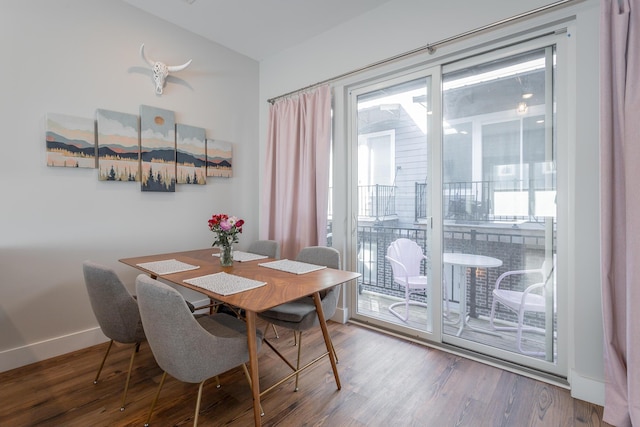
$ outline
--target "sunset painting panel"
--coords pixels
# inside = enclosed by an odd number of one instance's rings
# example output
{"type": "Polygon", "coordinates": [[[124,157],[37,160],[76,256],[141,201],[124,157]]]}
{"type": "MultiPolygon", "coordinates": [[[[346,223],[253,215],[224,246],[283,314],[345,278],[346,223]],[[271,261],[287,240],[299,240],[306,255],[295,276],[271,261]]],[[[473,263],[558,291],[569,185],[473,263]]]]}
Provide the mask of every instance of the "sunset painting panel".
{"type": "Polygon", "coordinates": [[[46,119],[46,136],[47,162],[47,166],[79,168],[96,168],[96,160],[95,123],[93,119],[82,118],[68,115],[53,113],[48,113],[46,119]]]}
{"type": "Polygon", "coordinates": [[[177,184],[197,184],[202,185],[206,184],[206,156],[205,129],[182,124],[177,124],[176,128],[177,184]]]}
{"type": "Polygon", "coordinates": [[[232,177],[232,143],[211,139],[207,139],[206,146],[207,144],[207,176],[212,177],[232,177]]]}
{"type": "Polygon", "coordinates": [[[98,176],[100,181],[140,181],[140,156],[139,133],[138,116],[134,115],[101,109],[96,110],[98,150],[98,176]]]}
{"type": "Polygon", "coordinates": [[[149,106],[140,105],[141,165],[142,169],[141,184],[142,191],[175,192],[176,176],[175,122],[175,113],[171,111],[149,106]]]}

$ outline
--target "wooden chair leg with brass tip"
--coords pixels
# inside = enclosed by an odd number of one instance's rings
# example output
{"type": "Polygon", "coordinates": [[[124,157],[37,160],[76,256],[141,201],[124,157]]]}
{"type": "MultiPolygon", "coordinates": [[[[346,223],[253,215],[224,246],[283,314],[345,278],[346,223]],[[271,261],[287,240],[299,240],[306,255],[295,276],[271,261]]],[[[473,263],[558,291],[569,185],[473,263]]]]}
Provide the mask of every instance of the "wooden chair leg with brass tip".
{"type": "MultiPolygon", "coordinates": [[[[246,377],[248,381],[250,388],[252,388],[252,382],[249,371],[248,370],[246,364],[242,364],[243,369],[246,377]]],[[[262,404],[260,404],[260,408],[261,416],[264,416],[264,411],[262,407],[262,404]]]]}
{"type": "Polygon", "coordinates": [[[164,371],[156,393],[156,394],[152,402],[147,419],[144,425],[145,427],[149,427],[149,425],[150,419],[156,404],[165,380],[167,375],[168,374],[164,371]]]}
{"type": "Polygon", "coordinates": [[[100,375],[108,355],[113,344],[113,340],[110,340],[109,345],[105,353],[103,358],[96,376],[93,382],[95,384],[97,384],[100,375]]]}
{"type": "Polygon", "coordinates": [[[136,343],[132,352],[130,359],[130,361],[124,388],[121,405],[120,411],[124,411],[125,407],[125,403],[129,385],[132,369],[136,353],[138,352],[140,347],[140,343],[136,343]]]}
{"type": "Polygon", "coordinates": [[[276,338],[279,338],[279,335],[276,327],[275,324],[271,324],[273,330],[276,338]]]}
{"type": "Polygon", "coordinates": [[[294,338],[297,334],[298,349],[297,360],[296,371],[298,371],[296,374],[295,389],[294,391],[298,392],[298,382],[299,378],[300,362],[301,356],[302,342],[301,344],[302,332],[300,331],[298,332],[294,331],[294,338]]]}
{"type": "Polygon", "coordinates": [[[198,421],[199,410],[201,402],[202,392],[203,387],[206,380],[202,380],[204,381],[200,382],[198,392],[196,404],[194,419],[194,424],[192,426],[197,427],[198,421]]]}

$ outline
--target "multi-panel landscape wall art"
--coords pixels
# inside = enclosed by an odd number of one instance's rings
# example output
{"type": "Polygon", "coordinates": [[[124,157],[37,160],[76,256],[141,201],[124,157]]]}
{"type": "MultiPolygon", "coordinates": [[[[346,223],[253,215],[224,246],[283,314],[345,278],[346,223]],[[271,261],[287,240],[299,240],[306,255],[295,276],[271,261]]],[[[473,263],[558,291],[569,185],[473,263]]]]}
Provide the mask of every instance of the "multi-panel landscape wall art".
{"type": "Polygon", "coordinates": [[[96,110],[98,154],[98,178],[102,181],[140,181],[140,150],[138,116],[129,114],[100,109],[96,110]]]}
{"type": "Polygon", "coordinates": [[[176,148],[177,184],[197,184],[202,185],[206,184],[206,155],[205,132],[203,128],[180,124],[176,124],[176,148]]]}
{"type": "Polygon", "coordinates": [[[47,162],[48,166],[80,168],[96,168],[96,163],[95,123],[93,119],[76,117],[68,115],[52,113],[48,113],[46,119],[46,136],[47,162]]]}
{"type": "Polygon", "coordinates": [[[171,111],[149,106],[141,105],[140,110],[141,161],[142,183],[141,187],[142,191],[174,192],[176,183],[176,160],[175,137],[175,113],[171,111]]]}
{"type": "Polygon", "coordinates": [[[232,144],[228,142],[211,139],[207,139],[206,143],[207,147],[207,176],[212,177],[232,177],[232,144]]]}
{"type": "Polygon", "coordinates": [[[104,109],[96,109],[95,119],[82,118],[64,114],[50,113],[46,114],[46,134],[47,166],[81,168],[97,168],[99,181],[140,182],[141,191],[158,192],[174,192],[177,184],[205,185],[207,177],[232,177],[232,143],[206,138],[206,129],[175,122],[175,112],[150,106],[140,105],[140,116],[104,109]]]}

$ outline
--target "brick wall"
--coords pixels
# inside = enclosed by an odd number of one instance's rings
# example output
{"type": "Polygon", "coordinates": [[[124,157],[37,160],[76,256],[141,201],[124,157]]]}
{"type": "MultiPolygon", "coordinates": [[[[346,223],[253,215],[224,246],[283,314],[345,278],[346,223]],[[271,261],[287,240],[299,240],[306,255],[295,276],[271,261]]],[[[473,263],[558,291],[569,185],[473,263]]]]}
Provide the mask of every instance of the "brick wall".
{"type": "MultiPolygon", "coordinates": [[[[472,317],[482,316],[488,318],[491,310],[492,294],[497,278],[506,271],[539,268],[542,264],[545,254],[545,240],[543,227],[515,227],[508,225],[504,227],[452,224],[445,227],[444,236],[444,252],[456,252],[486,255],[503,260],[503,266],[496,268],[466,270],[467,304],[472,317]]],[[[376,227],[372,226],[359,228],[359,271],[364,274],[359,281],[359,291],[367,290],[404,299],[404,289],[393,282],[391,267],[385,257],[387,248],[391,242],[400,237],[407,237],[417,242],[426,254],[427,238],[426,228],[416,228],[376,227]]],[[[522,275],[508,277],[502,282],[500,287],[513,290],[522,290],[528,285],[539,281],[539,276],[528,278],[522,275]]],[[[541,328],[545,326],[544,314],[527,313],[525,317],[525,324],[541,328]]],[[[496,314],[496,318],[515,323],[517,319],[516,314],[499,304],[496,314]]],[[[457,287],[449,287],[450,301],[457,302],[457,287]]],[[[413,295],[412,299],[426,302],[426,295],[413,295]]]]}

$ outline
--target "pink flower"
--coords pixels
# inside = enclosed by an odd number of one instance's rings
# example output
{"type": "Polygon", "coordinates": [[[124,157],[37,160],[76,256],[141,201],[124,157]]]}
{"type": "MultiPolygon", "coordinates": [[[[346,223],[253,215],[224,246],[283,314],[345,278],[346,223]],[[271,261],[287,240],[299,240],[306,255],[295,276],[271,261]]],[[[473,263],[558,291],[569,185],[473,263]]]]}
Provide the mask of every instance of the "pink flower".
{"type": "Polygon", "coordinates": [[[208,221],[209,229],[216,234],[216,239],[213,244],[213,246],[218,246],[229,247],[234,243],[238,242],[238,233],[242,233],[242,227],[245,221],[234,216],[230,216],[226,214],[214,214],[208,221]]]}

